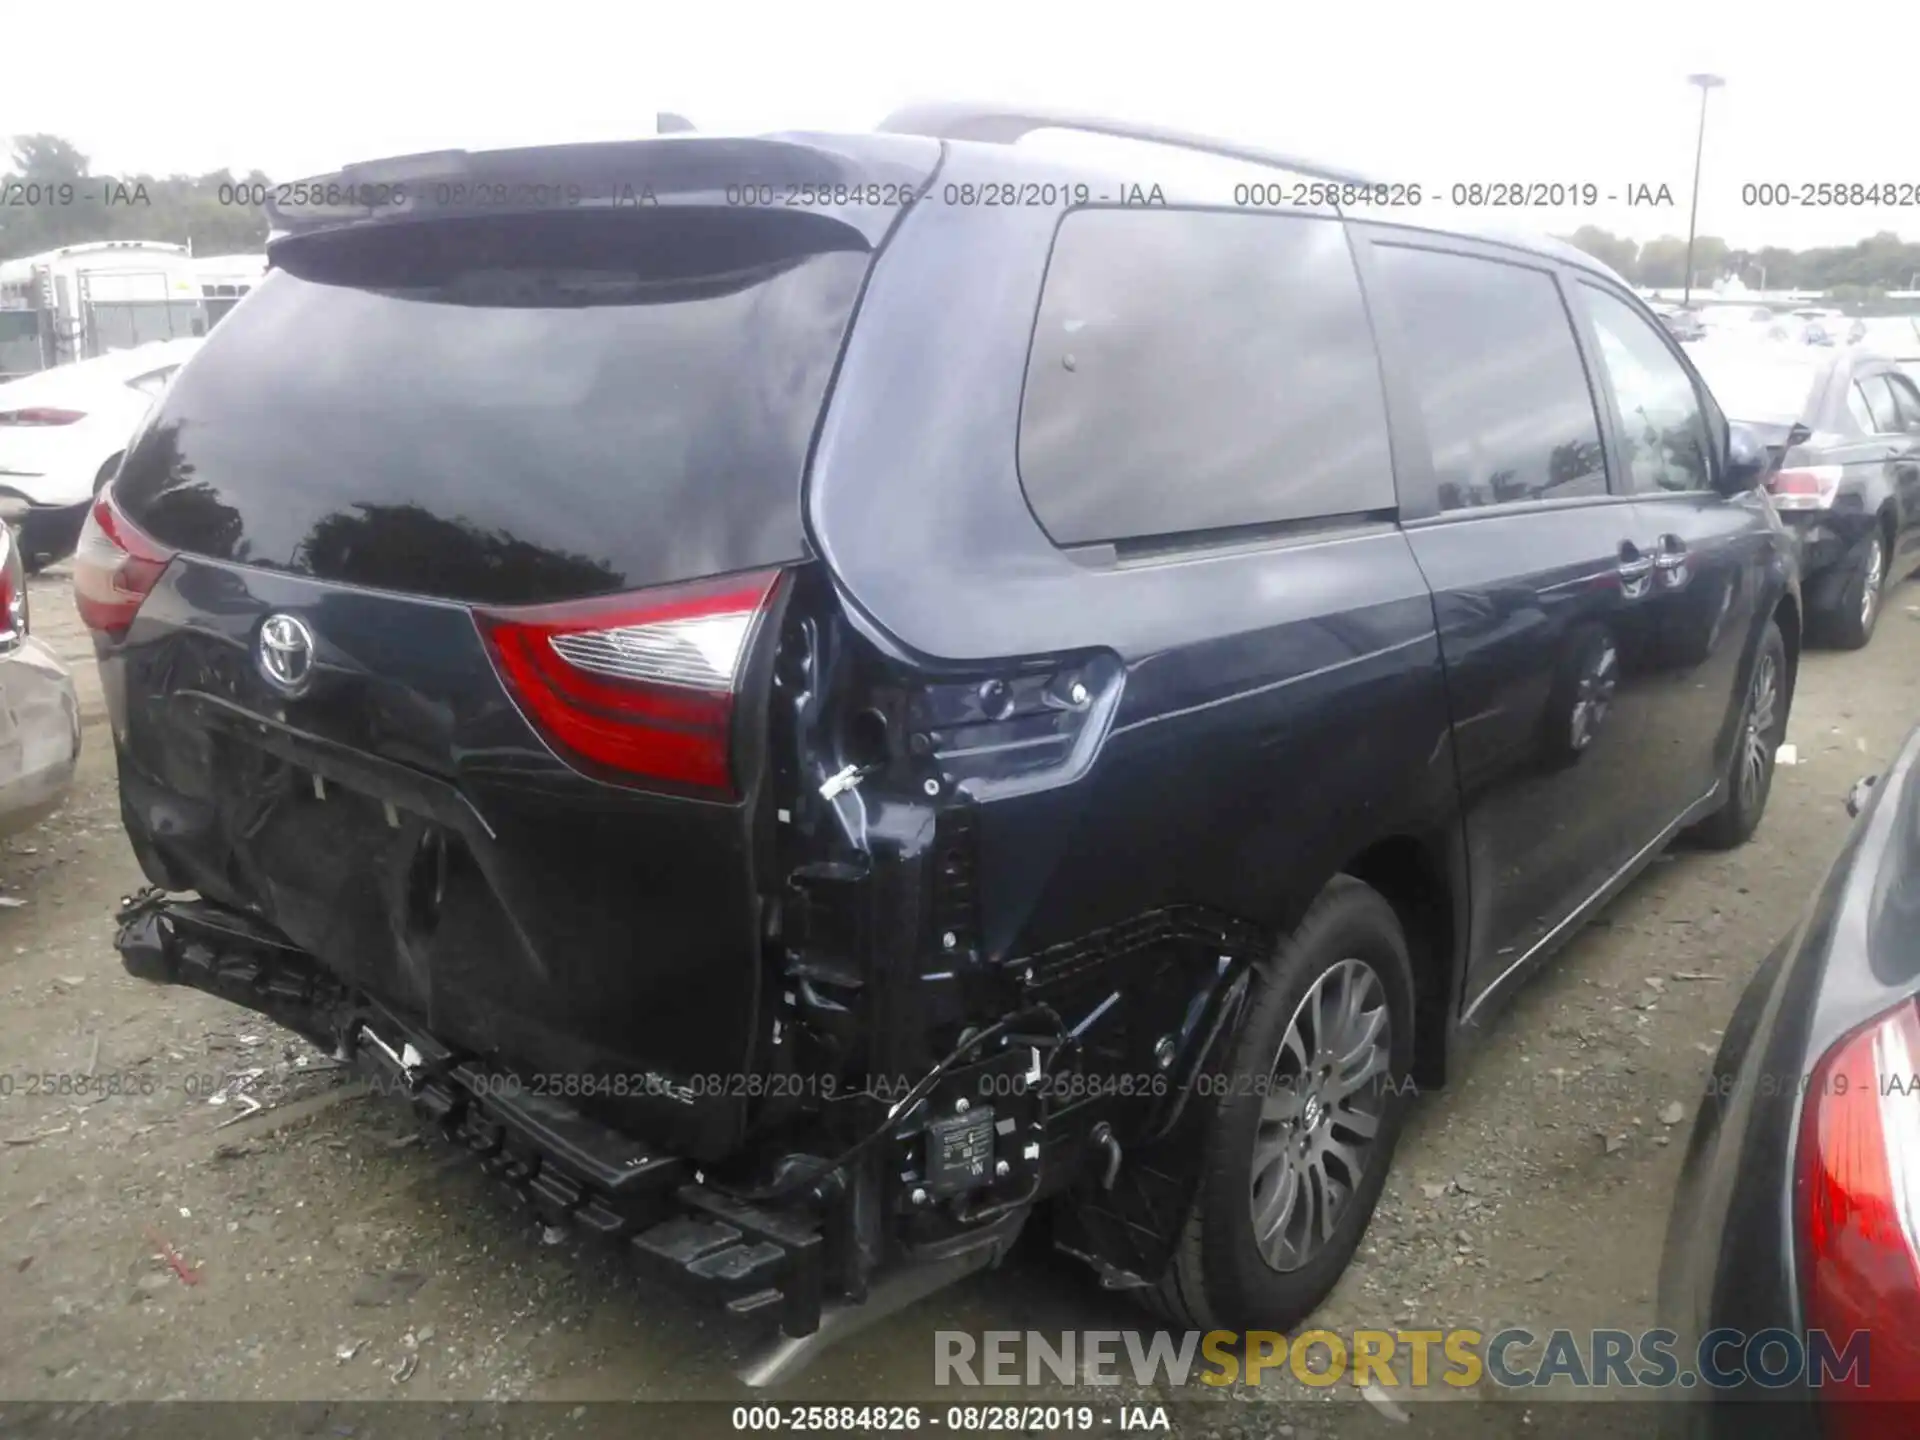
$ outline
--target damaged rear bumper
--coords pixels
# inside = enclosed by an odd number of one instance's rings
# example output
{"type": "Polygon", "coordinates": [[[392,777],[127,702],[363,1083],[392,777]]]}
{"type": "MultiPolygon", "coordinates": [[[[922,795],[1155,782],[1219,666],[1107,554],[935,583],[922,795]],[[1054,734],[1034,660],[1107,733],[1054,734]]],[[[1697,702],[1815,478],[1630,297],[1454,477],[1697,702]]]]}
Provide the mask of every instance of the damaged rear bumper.
{"type": "Polygon", "coordinates": [[[456,1055],[372,997],[349,989],[274,933],[231,911],[150,891],[123,903],[116,943],[127,971],[140,979],[195,988],[266,1015],[354,1064],[384,1091],[403,1095],[451,1140],[467,1149],[547,1226],[575,1226],[626,1246],[643,1272],[720,1302],[735,1318],[776,1323],[788,1337],[810,1336],[821,1326],[825,1264],[823,1227],[800,1205],[776,1209],[750,1205],[701,1183],[687,1159],[654,1151],[553,1096],[528,1094],[511,1073],[456,1055]]]}

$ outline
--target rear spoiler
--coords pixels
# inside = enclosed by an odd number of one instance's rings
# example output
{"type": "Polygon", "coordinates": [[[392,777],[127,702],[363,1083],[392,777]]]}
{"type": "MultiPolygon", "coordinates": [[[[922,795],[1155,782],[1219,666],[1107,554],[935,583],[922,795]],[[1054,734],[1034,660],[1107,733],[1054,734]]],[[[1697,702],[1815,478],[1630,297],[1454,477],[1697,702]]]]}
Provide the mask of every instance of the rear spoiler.
{"type": "Polygon", "coordinates": [[[878,246],[902,208],[920,195],[940,161],[941,145],[932,138],[890,135],[836,137],[794,134],[749,138],[675,134],[646,140],[472,152],[460,150],[421,153],[348,165],[336,172],[273,188],[265,207],[270,225],[269,251],[286,239],[351,228],[492,215],[573,210],[620,210],[672,205],[713,208],[761,208],[828,217],[859,233],[869,247],[878,246]]]}

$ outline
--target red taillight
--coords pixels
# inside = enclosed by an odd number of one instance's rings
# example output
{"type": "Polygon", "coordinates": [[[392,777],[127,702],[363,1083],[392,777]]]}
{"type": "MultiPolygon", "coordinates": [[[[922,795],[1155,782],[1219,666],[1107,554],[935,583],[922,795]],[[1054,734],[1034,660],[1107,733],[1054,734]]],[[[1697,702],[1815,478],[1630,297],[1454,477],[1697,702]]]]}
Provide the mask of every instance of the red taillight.
{"type": "Polygon", "coordinates": [[[475,611],[503,678],[523,711],[562,751],[624,775],[732,794],[730,753],[733,704],[751,635],[780,574],[768,570],[640,593],[544,606],[475,611]]]}
{"type": "Polygon", "coordinates": [[[171,559],[173,553],[144,534],[113,504],[110,486],[97,497],[80,532],[73,562],[74,594],[82,621],[93,631],[114,634],[125,631],[171,559]]]}
{"type": "Polygon", "coordinates": [[[1783,509],[1830,509],[1840,484],[1843,472],[1841,466],[1809,466],[1777,472],[1768,482],[1767,488],[1774,498],[1776,506],[1783,509]]]}
{"type": "Polygon", "coordinates": [[[0,426],[62,426],[79,422],[85,418],[85,413],[62,408],[48,407],[28,407],[10,411],[0,411],[0,426]]]}
{"type": "Polygon", "coordinates": [[[1840,1352],[1856,1330],[1871,1332],[1865,1367],[1822,1386],[1825,1397],[1842,1402],[1829,1412],[1829,1433],[1850,1440],[1911,1435],[1911,1408],[1864,1402],[1920,1399],[1920,1260],[1915,1252],[1920,1219],[1920,1006],[1910,999],[1849,1034],[1823,1057],[1809,1083],[1798,1142],[1798,1193],[1806,1322],[1840,1352]]]}
{"type": "Polygon", "coordinates": [[[29,633],[29,606],[25,567],[19,547],[10,530],[0,524],[0,654],[16,649],[29,633]]]}

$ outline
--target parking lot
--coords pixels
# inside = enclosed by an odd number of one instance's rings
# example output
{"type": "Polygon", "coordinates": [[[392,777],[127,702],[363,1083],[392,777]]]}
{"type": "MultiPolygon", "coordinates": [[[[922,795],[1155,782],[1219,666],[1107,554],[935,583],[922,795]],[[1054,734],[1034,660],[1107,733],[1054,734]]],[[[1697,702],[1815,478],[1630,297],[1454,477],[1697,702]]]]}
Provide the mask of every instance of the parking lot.
{"type": "MultiPolygon", "coordinates": [[[[399,1104],[364,1093],[322,1055],[254,1017],[187,990],[153,988],[124,976],[111,945],[114,903],[142,880],[120,831],[109,736],[89,649],[57,571],[34,582],[35,625],[76,668],[86,721],[83,767],[65,812],[0,848],[0,1195],[0,1392],[14,1399],[740,1399],[731,1371],[746,1352],[715,1315],[634,1281],[610,1251],[541,1232],[462,1156],[420,1132],[399,1104]]],[[[1668,1198],[1711,1053],[1743,981],[1795,919],[1845,832],[1848,785],[1882,765],[1920,713],[1920,584],[1889,594],[1885,622],[1867,651],[1806,656],[1788,738],[1798,763],[1782,766],[1758,839],[1728,855],[1676,850],[1651,869],[1526,990],[1447,1092],[1418,1104],[1363,1252],[1317,1320],[1328,1326],[1637,1327],[1649,1324],[1668,1198]]],[[[1008,1263],[848,1341],[799,1381],[797,1398],[951,1401],[933,1386],[934,1330],[1119,1328],[1153,1323],[1079,1267],[1031,1243],[1008,1263]]]]}

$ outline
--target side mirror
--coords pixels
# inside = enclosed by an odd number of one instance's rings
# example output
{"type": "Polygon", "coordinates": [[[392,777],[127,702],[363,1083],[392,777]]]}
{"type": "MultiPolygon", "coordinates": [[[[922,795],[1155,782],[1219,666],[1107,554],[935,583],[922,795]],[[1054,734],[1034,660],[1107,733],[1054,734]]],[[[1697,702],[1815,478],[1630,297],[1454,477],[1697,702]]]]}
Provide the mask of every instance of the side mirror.
{"type": "Polygon", "coordinates": [[[1722,487],[1727,494],[1737,494],[1757,487],[1766,477],[1773,464],[1773,457],[1756,432],[1741,423],[1729,423],[1728,442],[1722,468],[1722,487]]]}
{"type": "Polygon", "coordinates": [[[1877,776],[1867,776],[1856,782],[1846,799],[1846,808],[1850,817],[1857,818],[1864,808],[1877,781],[1877,776]]]}

